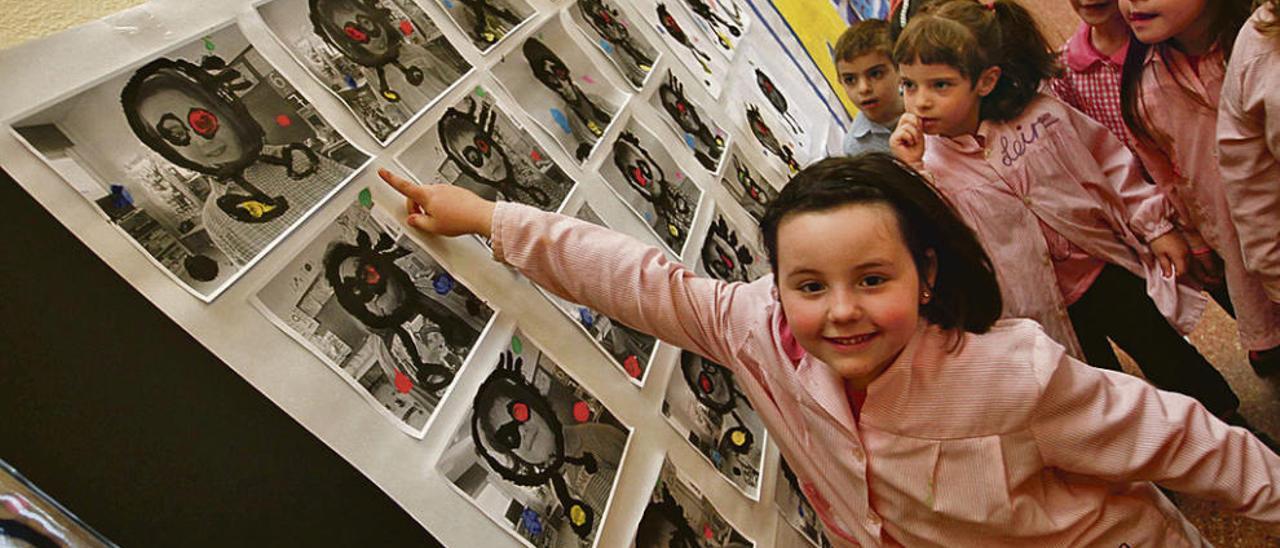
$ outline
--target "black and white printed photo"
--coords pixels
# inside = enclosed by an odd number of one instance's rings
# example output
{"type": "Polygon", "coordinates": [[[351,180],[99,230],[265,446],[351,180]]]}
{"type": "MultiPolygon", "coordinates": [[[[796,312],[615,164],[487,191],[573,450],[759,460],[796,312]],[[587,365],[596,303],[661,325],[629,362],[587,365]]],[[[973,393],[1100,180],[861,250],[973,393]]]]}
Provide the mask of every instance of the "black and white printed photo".
{"type": "Polygon", "coordinates": [[[721,178],[721,184],[741,207],[758,223],[762,221],[767,207],[779,196],[778,186],[773,183],[773,176],[747,162],[741,151],[734,145],[724,174],[721,178]]]}
{"type": "Polygon", "coordinates": [[[498,81],[544,132],[550,135],[568,154],[580,163],[586,160],[599,142],[627,99],[628,93],[615,86],[601,68],[569,34],[559,18],[552,18],[522,43],[520,49],[509,54],[492,69],[498,81]]]}
{"type": "Polygon", "coordinates": [[[384,145],[436,101],[439,96],[463,77],[471,68],[423,10],[411,0],[274,0],[257,7],[268,27],[291,54],[307,71],[342,101],[368,131],[384,145]]]}
{"type": "Polygon", "coordinates": [[[612,149],[601,169],[601,174],[614,192],[641,218],[676,257],[681,256],[703,191],[688,177],[668,151],[651,132],[633,120],[612,145],[612,149]]]}
{"type": "Polygon", "coordinates": [[[574,23],[597,46],[636,90],[641,89],[661,55],[613,0],[575,0],[573,7],[567,11],[574,23]]]}
{"type": "Polygon", "coordinates": [[[717,208],[713,220],[703,241],[697,269],[699,274],[728,282],[751,282],[770,273],[768,259],[759,240],[759,231],[756,225],[741,227],[717,208]]]}
{"type": "Polygon", "coordinates": [[[473,191],[487,199],[517,202],[548,211],[558,211],[575,183],[529,133],[515,123],[502,109],[494,96],[482,87],[478,88],[445,111],[432,129],[406,148],[397,159],[413,177],[425,184],[441,182],[458,185],[473,191]]]}
{"type": "Polygon", "coordinates": [[[234,24],[164,53],[13,124],[16,134],[84,197],[95,203],[107,219],[186,289],[206,301],[211,301],[367,164],[369,156],[349,143],[248,41],[234,24]]]}
{"type": "Polygon", "coordinates": [[[397,221],[365,197],[348,207],[255,296],[254,304],[273,322],[346,380],[354,390],[405,432],[421,438],[432,415],[468,358],[495,312],[489,306],[400,230],[397,221]]]}
{"type": "Polygon", "coordinates": [[[755,545],[726,520],[705,496],[684,478],[678,469],[668,460],[664,459],[659,476],[639,523],[634,543],[635,548],[701,547],[710,548],[743,548],[755,545]]]}
{"type": "Polygon", "coordinates": [[[733,374],[725,367],[691,352],[682,350],[679,364],[671,373],[662,407],[663,413],[676,430],[696,448],[717,470],[727,480],[753,500],[759,498],[759,483],[764,454],[765,432],[763,423],[735,383],[733,374]]]}
{"type": "Polygon", "coordinates": [[[486,52],[523,23],[534,16],[534,9],[524,0],[436,0],[454,22],[481,52],[486,52]]]}
{"type": "Polygon", "coordinates": [[[690,13],[682,0],[663,0],[651,4],[647,2],[639,4],[636,8],[641,11],[643,20],[654,29],[681,63],[696,79],[712,97],[719,98],[730,76],[730,59],[718,50],[724,46],[716,40],[708,37],[696,16],[690,13]]]}
{"type": "Polygon", "coordinates": [[[650,105],[658,111],[666,124],[686,146],[701,166],[709,172],[715,172],[722,161],[729,137],[727,132],[718,125],[710,114],[711,111],[702,105],[715,103],[704,97],[702,89],[696,87],[686,89],[682,80],[672,70],[667,70],[663,80],[650,100],[650,105]],[[699,101],[692,100],[695,96],[703,99],[699,101]]]}
{"type": "MultiPolygon", "coordinates": [[[[798,548],[810,546],[817,548],[829,548],[831,544],[823,523],[806,497],[797,477],[784,458],[779,458],[779,469],[775,479],[774,502],[784,523],[779,525],[779,538],[790,538],[799,537],[799,541],[792,541],[789,545],[798,548]],[[783,535],[790,531],[792,535],[783,535]]],[[[780,546],[786,545],[780,542],[780,546]]]]}
{"type": "Polygon", "coordinates": [[[437,464],[438,472],[481,510],[526,545],[541,547],[593,547],[614,493],[615,482],[631,432],[599,400],[571,378],[518,330],[477,390],[469,410],[437,464]]]}

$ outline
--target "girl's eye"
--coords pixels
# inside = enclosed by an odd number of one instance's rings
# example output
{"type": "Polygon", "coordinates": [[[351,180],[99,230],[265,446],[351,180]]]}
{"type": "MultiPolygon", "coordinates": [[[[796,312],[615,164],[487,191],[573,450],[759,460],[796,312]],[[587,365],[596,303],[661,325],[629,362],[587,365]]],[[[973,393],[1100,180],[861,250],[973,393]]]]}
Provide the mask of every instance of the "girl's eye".
{"type": "Polygon", "coordinates": [[[915,83],[911,81],[904,80],[900,83],[900,87],[904,90],[911,90],[915,88],[915,83]]]}
{"type": "Polygon", "coordinates": [[[951,85],[949,82],[937,82],[935,83],[934,84],[934,88],[937,89],[942,90],[940,89],[945,89],[951,85]]]}
{"type": "Polygon", "coordinates": [[[841,77],[843,84],[847,85],[851,85],[856,82],[856,77],[847,75],[841,77]]]}
{"type": "Polygon", "coordinates": [[[797,287],[798,290],[803,293],[813,293],[820,292],[823,288],[823,284],[816,282],[805,282],[797,287]]]}
{"type": "Polygon", "coordinates": [[[870,275],[863,278],[861,282],[863,286],[870,287],[875,287],[883,284],[888,281],[888,278],[878,275],[870,275]]]}
{"type": "Polygon", "coordinates": [[[877,80],[881,79],[885,73],[882,69],[877,69],[870,72],[869,75],[870,78],[877,80]]]}

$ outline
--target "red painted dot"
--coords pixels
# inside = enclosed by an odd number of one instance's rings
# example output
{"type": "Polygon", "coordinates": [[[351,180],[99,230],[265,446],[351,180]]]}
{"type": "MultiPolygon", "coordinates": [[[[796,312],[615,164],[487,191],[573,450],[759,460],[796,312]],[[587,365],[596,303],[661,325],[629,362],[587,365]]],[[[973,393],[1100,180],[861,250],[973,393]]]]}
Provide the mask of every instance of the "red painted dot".
{"type": "Polygon", "coordinates": [[[585,401],[578,401],[573,406],[573,415],[576,420],[581,423],[586,422],[590,419],[591,412],[589,407],[585,401]]]}
{"type": "Polygon", "coordinates": [[[624,361],[624,368],[629,375],[634,378],[639,379],[643,373],[637,356],[633,355],[629,355],[624,361]]]}
{"type": "Polygon", "coordinates": [[[704,536],[707,540],[712,540],[714,537],[714,532],[712,528],[711,528],[709,524],[704,524],[703,532],[704,536]]]}
{"type": "Polygon", "coordinates": [[[529,155],[531,159],[535,162],[541,162],[543,157],[538,150],[531,150],[529,155]]]}
{"type": "Polygon", "coordinates": [[[708,393],[712,392],[713,386],[709,378],[705,374],[699,375],[699,385],[704,393],[708,393]]]}
{"type": "Polygon", "coordinates": [[[412,34],[414,30],[412,23],[408,20],[401,20],[399,27],[403,35],[408,36],[412,34]]]}
{"type": "Polygon", "coordinates": [[[527,405],[523,403],[514,403],[511,409],[512,416],[518,423],[523,423],[529,420],[529,410],[527,405]]]}
{"type": "Polygon", "coordinates": [[[409,393],[413,387],[413,382],[409,377],[402,372],[397,370],[395,374],[394,384],[397,391],[401,393],[409,393]]]}
{"type": "Polygon", "coordinates": [[[275,121],[279,127],[288,127],[292,125],[292,120],[288,115],[284,114],[280,114],[275,117],[275,121]]]}

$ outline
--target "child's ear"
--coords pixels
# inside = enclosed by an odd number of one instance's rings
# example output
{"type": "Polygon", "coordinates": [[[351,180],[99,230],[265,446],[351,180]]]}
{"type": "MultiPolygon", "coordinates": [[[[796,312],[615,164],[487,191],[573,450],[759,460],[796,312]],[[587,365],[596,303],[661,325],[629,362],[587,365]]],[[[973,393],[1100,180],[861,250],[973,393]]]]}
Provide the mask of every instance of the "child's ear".
{"type": "Polygon", "coordinates": [[[976,90],[979,96],[984,97],[988,95],[993,91],[1001,76],[1003,70],[998,66],[991,66],[982,71],[977,81],[976,90]]]}
{"type": "Polygon", "coordinates": [[[928,249],[925,254],[926,258],[926,264],[922,266],[920,274],[923,281],[928,289],[935,288],[938,269],[938,262],[936,252],[932,249],[928,249]]]}

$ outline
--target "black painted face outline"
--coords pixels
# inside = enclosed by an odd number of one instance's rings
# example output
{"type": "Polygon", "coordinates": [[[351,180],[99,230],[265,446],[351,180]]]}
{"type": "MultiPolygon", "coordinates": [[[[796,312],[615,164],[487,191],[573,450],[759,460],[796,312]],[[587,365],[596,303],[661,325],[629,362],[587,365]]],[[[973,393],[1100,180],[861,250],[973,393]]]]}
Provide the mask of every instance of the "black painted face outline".
{"type": "Polygon", "coordinates": [[[338,241],[330,245],[323,258],[324,274],[341,308],[361,323],[373,329],[390,331],[400,340],[415,369],[413,376],[421,388],[431,393],[450,385],[455,373],[443,365],[423,363],[418,352],[416,343],[404,327],[405,323],[420,315],[436,324],[449,344],[459,345],[462,335],[447,326],[420,301],[426,297],[419,294],[409,274],[395,264],[396,260],[411,253],[408,249],[398,247],[386,233],[380,233],[377,244],[373,243],[367,233],[362,230],[357,232],[356,245],[338,241]],[[387,312],[378,312],[370,309],[368,305],[372,300],[386,294],[394,285],[404,297],[387,312]],[[349,274],[343,274],[343,266],[354,262],[354,270],[349,274]]]}
{"type": "Polygon", "coordinates": [[[740,281],[750,282],[747,266],[755,263],[755,258],[748,247],[740,243],[736,231],[730,227],[722,216],[717,215],[709,230],[701,251],[701,257],[708,272],[718,279],[728,282],[740,281]]]}
{"type": "Polygon", "coordinates": [[[493,471],[505,480],[521,486],[532,487],[550,483],[574,532],[584,539],[591,534],[595,518],[595,510],[570,494],[563,473],[564,464],[580,465],[587,473],[596,474],[597,464],[594,454],[586,453],[576,457],[566,455],[563,427],[546,397],[522,375],[523,358],[505,351],[499,358],[499,364],[480,386],[472,403],[470,425],[472,442],[477,453],[493,471]],[[542,462],[529,462],[511,451],[520,444],[520,424],[529,422],[534,415],[539,416],[551,431],[553,442],[552,453],[542,462]],[[502,400],[509,402],[504,407],[504,415],[511,418],[495,425],[490,411],[502,400]],[[513,409],[516,402],[526,406],[530,417],[523,421],[515,420],[513,409]],[[575,512],[581,512],[581,521],[576,521],[575,512]]]}
{"type": "Polygon", "coordinates": [[[478,113],[476,101],[467,97],[468,110],[464,112],[452,107],[446,110],[437,125],[437,130],[442,147],[447,157],[467,175],[478,182],[494,187],[501,191],[508,186],[516,182],[512,162],[507,152],[498,142],[495,131],[497,114],[488,103],[481,104],[478,113]],[[499,162],[502,176],[495,178],[480,171],[490,161],[499,162]],[[466,143],[461,149],[457,148],[457,142],[466,143]]]}
{"type": "Polygon", "coordinates": [[[397,62],[400,56],[403,38],[391,20],[391,11],[375,7],[362,0],[309,0],[309,17],[315,34],[346,58],[357,64],[368,67],[380,67],[397,62]],[[336,21],[337,7],[345,7],[357,14],[355,20],[336,21]],[[385,51],[377,51],[370,49],[371,38],[385,37],[385,51]],[[353,29],[364,36],[363,40],[349,34],[348,29],[353,29]]]}
{"type": "Polygon", "coordinates": [[[231,88],[230,78],[238,77],[238,73],[226,68],[218,77],[189,61],[161,58],[152,61],[136,70],[121,91],[121,105],[128,124],[140,141],[174,165],[223,179],[240,177],[246,168],[261,159],[265,143],[265,132],[231,88]],[[161,124],[176,121],[190,133],[187,122],[175,113],[166,113],[153,124],[142,118],[141,107],[150,98],[160,91],[174,91],[190,99],[192,104],[204,105],[199,109],[217,113],[219,131],[229,132],[241,149],[240,157],[214,164],[201,163],[185,156],[176,148],[190,145],[190,134],[184,139],[178,136],[176,131],[161,130],[161,124]]]}

